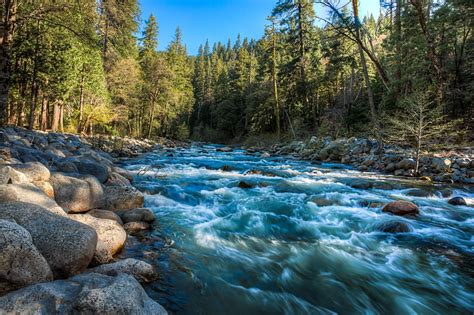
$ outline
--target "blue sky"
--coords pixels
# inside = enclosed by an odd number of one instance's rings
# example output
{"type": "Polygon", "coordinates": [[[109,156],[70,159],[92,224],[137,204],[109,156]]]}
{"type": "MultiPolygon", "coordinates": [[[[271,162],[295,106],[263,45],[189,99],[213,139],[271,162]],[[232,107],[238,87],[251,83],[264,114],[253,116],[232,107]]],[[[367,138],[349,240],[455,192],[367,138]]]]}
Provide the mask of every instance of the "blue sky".
{"type": "MultiPolygon", "coordinates": [[[[278,0],[140,0],[142,15],[142,24],[152,13],[157,18],[160,30],[159,39],[159,50],[165,49],[173,37],[177,25],[182,29],[184,42],[187,46],[189,54],[196,54],[199,46],[208,39],[211,44],[218,41],[225,43],[229,37],[234,41],[239,33],[242,37],[246,37],[258,39],[262,36],[266,19],[278,0]]],[[[360,15],[370,12],[377,16],[379,8],[379,0],[361,0],[360,15]]]]}

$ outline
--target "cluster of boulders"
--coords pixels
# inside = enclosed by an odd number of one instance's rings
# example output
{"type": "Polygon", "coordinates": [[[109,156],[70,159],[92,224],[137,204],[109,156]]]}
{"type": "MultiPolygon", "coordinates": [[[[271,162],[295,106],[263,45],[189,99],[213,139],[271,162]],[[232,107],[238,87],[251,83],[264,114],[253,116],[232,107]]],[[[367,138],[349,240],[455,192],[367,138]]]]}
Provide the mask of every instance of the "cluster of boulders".
{"type": "Polygon", "coordinates": [[[412,150],[390,145],[384,145],[382,149],[376,140],[354,138],[333,140],[327,137],[323,138],[312,137],[309,141],[295,141],[288,144],[281,144],[268,148],[250,147],[246,149],[252,153],[257,151],[281,155],[291,155],[312,161],[335,162],[352,165],[361,171],[373,171],[391,174],[398,176],[407,176],[412,177],[416,175],[422,178],[440,182],[474,184],[474,148],[464,148],[454,151],[430,154],[424,151],[419,161],[419,174],[415,174],[416,163],[414,158],[415,154],[412,150]]]}
{"type": "Polygon", "coordinates": [[[167,314],[162,307],[147,296],[139,282],[150,281],[156,278],[156,272],[150,264],[132,259],[116,261],[115,257],[125,245],[128,236],[150,228],[149,223],[155,220],[154,212],[144,207],[144,195],[130,184],[134,177],[129,172],[115,165],[115,158],[108,153],[95,149],[91,143],[74,135],[32,132],[20,128],[8,127],[0,130],[0,237],[0,313],[120,313],[167,314]]]}

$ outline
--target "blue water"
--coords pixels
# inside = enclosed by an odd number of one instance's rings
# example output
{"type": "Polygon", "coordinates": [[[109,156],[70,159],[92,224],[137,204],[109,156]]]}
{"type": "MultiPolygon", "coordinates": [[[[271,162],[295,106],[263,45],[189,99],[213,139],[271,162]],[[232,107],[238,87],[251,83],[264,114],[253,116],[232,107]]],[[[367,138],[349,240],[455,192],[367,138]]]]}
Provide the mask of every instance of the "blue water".
{"type": "Polygon", "coordinates": [[[257,155],[248,155],[242,150],[226,153],[215,152],[216,146],[196,144],[187,149],[159,150],[127,162],[126,167],[137,174],[133,184],[146,193],[146,206],[152,208],[158,218],[151,233],[131,240],[126,255],[145,259],[157,265],[162,279],[146,287],[148,293],[172,313],[181,314],[410,314],[468,314],[474,312],[474,208],[469,206],[450,206],[442,195],[464,196],[469,204],[474,202],[473,187],[451,186],[436,186],[416,181],[359,172],[338,164],[316,164],[284,157],[261,158],[257,155]],[[400,198],[414,201],[420,208],[421,214],[416,218],[395,217],[381,212],[381,205],[400,198]],[[383,222],[395,219],[411,224],[413,232],[394,234],[380,232],[377,227],[383,222]],[[406,194],[415,187],[431,193],[430,197],[411,197],[406,194]],[[356,182],[368,181],[376,187],[364,190],[350,187],[356,182]],[[241,181],[252,187],[246,189],[238,187],[241,181]],[[245,174],[259,169],[260,174],[245,174]]]}

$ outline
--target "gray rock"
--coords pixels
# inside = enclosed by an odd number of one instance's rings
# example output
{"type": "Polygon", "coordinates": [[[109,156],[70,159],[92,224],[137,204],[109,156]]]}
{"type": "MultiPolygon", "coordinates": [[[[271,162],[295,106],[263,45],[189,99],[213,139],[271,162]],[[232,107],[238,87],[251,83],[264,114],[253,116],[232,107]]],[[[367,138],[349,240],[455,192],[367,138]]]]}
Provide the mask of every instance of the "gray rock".
{"type": "Polygon", "coordinates": [[[396,164],[392,162],[393,163],[389,163],[385,168],[386,173],[387,172],[391,172],[390,173],[395,171],[396,167],[396,164]]]}
{"type": "Polygon", "coordinates": [[[228,147],[220,147],[222,148],[217,148],[216,151],[219,152],[232,152],[233,150],[232,148],[228,147]]]}
{"type": "Polygon", "coordinates": [[[95,209],[88,212],[86,213],[94,217],[102,219],[114,220],[121,225],[123,225],[123,221],[122,220],[118,214],[114,212],[109,210],[95,209]]]}
{"type": "MultiPolygon", "coordinates": [[[[105,205],[104,209],[109,210],[125,210],[143,207],[144,203],[144,195],[139,191],[133,187],[115,186],[105,186],[104,189],[105,201],[105,205]]],[[[95,208],[101,208],[100,206],[95,208]]]]}
{"type": "Polygon", "coordinates": [[[51,268],[56,278],[68,277],[84,271],[91,261],[95,252],[97,241],[97,235],[94,229],[88,226],[61,216],[55,214],[43,208],[36,205],[20,202],[9,202],[0,204],[0,219],[9,220],[14,220],[31,234],[35,246],[46,260],[51,268]]]}
{"type": "Polygon", "coordinates": [[[42,164],[38,162],[27,162],[29,163],[19,164],[14,164],[8,165],[13,168],[17,171],[22,173],[25,175],[29,182],[42,181],[48,181],[50,177],[50,173],[49,169],[42,164]]]}
{"type": "Polygon", "coordinates": [[[102,314],[107,315],[124,314],[145,315],[150,314],[163,315],[167,314],[166,310],[160,305],[149,298],[137,280],[130,275],[122,274],[115,277],[92,273],[77,276],[70,279],[38,284],[10,293],[0,298],[0,309],[7,314],[102,314]]]}
{"type": "Polygon", "coordinates": [[[435,196],[434,192],[429,190],[421,189],[413,189],[407,192],[408,197],[409,196],[418,197],[423,197],[428,198],[426,197],[431,197],[435,196]]]}
{"type": "Polygon", "coordinates": [[[86,161],[81,161],[75,164],[77,168],[79,173],[82,174],[91,175],[97,178],[101,183],[105,183],[109,177],[109,173],[107,167],[97,163],[86,161]]]}
{"type": "Polygon", "coordinates": [[[146,222],[128,222],[130,223],[126,223],[123,227],[129,235],[134,235],[139,233],[150,229],[150,225],[146,222]]]}
{"type": "Polygon", "coordinates": [[[12,202],[17,201],[34,204],[43,207],[51,212],[61,216],[66,216],[66,212],[52,199],[47,196],[41,189],[30,183],[24,184],[18,184],[0,185],[0,202],[12,202]]]}
{"type": "Polygon", "coordinates": [[[150,282],[155,280],[158,278],[158,274],[155,268],[151,265],[145,262],[131,258],[126,259],[122,260],[108,264],[101,265],[87,270],[86,272],[98,273],[110,276],[115,276],[121,273],[129,274],[139,281],[142,282],[150,282]]]}
{"type": "Polygon", "coordinates": [[[451,162],[449,159],[441,158],[433,158],[432,160],[431,167],[435,170],[440,173],[444,173],[450,170],[451,162]]]}
{"type": "Polygon", "coordinates": [[[60,173],[53,173],[50,180],[54,190],[55,198],[58,204],[64,208],[68,209],[69,213],[79,213],[98,208],[102,208],[104,204],[104,191],[101,185],[95,177],[91,176],[78,176],[79,178],[70,176],[60,173]]]}
{"type": "Polygon", "coordinates": [[[135,208],[137,209],[133,209],[125,211],[121,216],[124,223],[140,221],[149,222],[153,222],[156,218],[154,214],[151,209],[145,208],[135,208]]]}
{"type": "Polygon", "coordinates": [[[91,227],[96,231],[98,239],[92,263],[95,264],[101,264],[110,262],[113,260],[113,256],[123,248],[127,239],[127,234],[120,224],[119,224],[114,220],[103,219],[97,218],[87,214],[74,214],[68,216],[73,220],[87,225],[91,227]]]}
{"type": "Polygon", "coordinates": [[[111,173],[110,173],[109,177],[106,183],[104,184],[111,186],[131,186],[131,184],[130,180],[119,174],[114,172],[113,172],[111,173]]]}
{"type": "Polygon", "coordinates": [[[36,248],[33,244],[31,234],[22,227],[15,223],[10,221],[0,220],[0,254],[0,295],[35,283],[49,281],[53,281],[53,275],[49,266],[45,259],[36,248]]]}
{"type": "Polygon", "coordinates": [[[465,199],[461,197],[453,197],[455,198],[451,198],[448,202],[449,204],[457,206],[466,206],[467,204],[465,199]]]}
{"type": "Polygon", "coordinates": [[[28,183],[29,181],[27,177],[22,173],[17,171],[9,165],[1,165],[0,168],[0,184],[19,184],[28,183]]]}
{"type": "Polygon", "coordinates": [[[410,170],[415,168],[416,164],[415,160],[411,159],[404,159],[397,163],[396,168],[398,171],[399,169],[406,170],[410,170]]]}

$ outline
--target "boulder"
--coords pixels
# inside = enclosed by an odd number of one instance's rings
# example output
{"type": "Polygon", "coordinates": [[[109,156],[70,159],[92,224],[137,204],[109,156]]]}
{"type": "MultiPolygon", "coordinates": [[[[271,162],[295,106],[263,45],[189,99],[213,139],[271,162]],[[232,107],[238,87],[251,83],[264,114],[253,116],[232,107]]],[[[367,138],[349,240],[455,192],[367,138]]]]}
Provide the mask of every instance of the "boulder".
{"type": "Polygon", "coordinates": [[[396,169],[396,164],[392,162],[390,163],[385,167],[385,171],[390,173],[395,171],[396,169]]]}
{"type": "Polygon", "coordinates": [[[444,173],[450,170],[451,162],[449,159],[441,158],[433,158],[432,160],[431,167],[439,173],[444,173]]]}
{"type": "Polygon", "coordinates": [[[61,173],[53,173],[50,180],[54,190],[55,199],[60,206],[67,209],[69,213],[79,213],[98,208],[102,208],[104,204],[104,191],[101,185],[95,177],[91,176],[76,176],[78,177],[67,176],[61,173]]]}
{"type": "Polygon", "coordinates": [[[132,209],[124,212],[121,217],[124,223],[140,221],[148,222],[152,222],[156,219],[155,215],[152,211],[151,209],[145,208],[135,208],[137,209],[132,209]]]}
{"type": "Polygon", "coordinates": [[[47,196],[43,191],[34,185],[29,183],[24,184],[20,184],[0,185],[0,202],[12,202],[17,201],[34,204],[43,207],[51,212],[61,216],[66,216],[66,212],[52,199],[47,196]]]}
{"type": "Polygon", "coordinates": [[[358,189],[369,189],[373,187],[373,183],[369,181],[361,179],[357,180],[355,180],[349,184],[350,187],[358,189]]]}
{"type": "MultiPolygon", "coordinates": [[[[103,208],[107,210],[126,210],[143,207],[144,203],[144,195],[134,187],[114,186],[105,186],[104,189],[105,201],[105,205],[103,208]]],[[[100,206],[95,208],[101,208],[100,206]]]]}
{"type": "Polygon", "coordinates": [[[88,212],[86,213],[94,217],[102,219],[114,220],[115,221],[121,225],[123,225],[123,222],[119,215],[112,211],[99,209],[95,209],[88,212]]]}
{"type": "Polygon", "coordinates": [[[448,202],[449,204],[457,206],[466,206],[467,204],[465,199],[461,197],[453,197],[455,198],[451,198],[448,202]]]}
{"type": "Polygon", "coordinates": [[[409,224],[402,221],[385,221],[387,222],[383,222],[376,225],[376,229],[379,231],[387,233],[403,233],[412,232],[413,228],[409,224]]]}
{"type": "Polygon", "coordinates": [[[220,147],[222,148],[217,148],[216,151],[219,152],[232,152],[233,150],[232,148],[228,147],[220,147]]]}
{"type": "Polygon", "coordinates": [[[146,314],[163,315],[167,314],[166,310],[159,304],[149,298],[137,280],[126,274],[121,274],[115,277],[92,273],[76,276],[70,279],[38,284],[10,293],[0,298],[0,310],[8,314],[125,314],[146,314]]]}
{"type": "Polygon", "coordinates": [[[54,200],[54,190],[52,186],[49,182],[33,182],[33,185],[40,189],[41,190],[50,198],[54,200]]]}
{"type": "Polygon", "coordinates": [[[109,177],[109,175],[108,168],[105,166],[97,163],[86,161],[80,161],[77,163],[75,163],[79,173],[82,174],[87,175],[91,175],[97,178],[101,183],[105,183],[109,177]]]}
{"type": "Polygon", "coordinates": [[[14,220],[31,234],[33,242],[35,246],[46,260],[56,278],[68,277],[84,271],[91,261],[95,252],[97,241],[97,234],[94,229],[86,225],[55,214],[37,205],[20,202],[9,202],[0,204],[0,219],[9,220],[14,220]]]}
{"type": "Polygon", "coordinates": [[[33,244],[31,235],[27,230],[15,223],[10,221],[0,220],[0,254],[0,295],[39,282],[53,281],[53,275],[49,266],[45,259],[33,244]]]}
{"type": "Polygon", "coordinates": [[[129,235],[134,235],[139,233],[150,229],[150,225],[146,222],[128,222],[130,223],[126,223],[123,227],[129,235]]]}
{"type": "Polygon", "coordinates": [[[404,159],[397,163],[396,168],[398,170],[403,169],[401,170],[406,170],[415,169],[416,165],[416,164],[415,160],[411,159],[404,159]]]}
{"type": "Polygon", "coordinates": [[[407,201],[402,200],[398,200],[389,203],[382,208],[382,211],[385,212],[391,213],[391,214],[403,216],[404,215],[415,215],[419,213],[419,208],[414,203],[407,201]]]}
{"type": "Polygon", "coordinates": [[[409,196],[418,197],[424,197],[426,198],[435,196],[435,195],[432,191],[421,189],[413,189],[407,192],[408,197],[409,196]]]}
{"type": "Polygon", "coordinates": [[[111,186],[131,186],[131,184],[130,180],[119,174],[114,172],[110,173],[109,177],[105,184],[111,186]]]}
{"type": "Polygon", "coordinates": [[[346,147],[344,142],[340,140],[336,140],[329,143],[327,146],[320,150],[318,154],[320,159],[324,161],[325,160],[329,159],[334,160],[340,160],[341,157],[345,155],[345,153],[346,147]]]}
{"type": "Polygon", "coordinates": [[[242,189],[250,189],[255,187],[255,185],[242,181],[238,183],[238,187],[242,189]]]}
{"type": "Polygon", "coordinates": [[[113,220],[103,219],[97,218],[87,214],[74,214],[69,216],[69,218],[87,225],[91,227],[96,231],[98,239],[92,263],[95,264],[100,264],[107,263],[113,260],[113,256],[123,248],[127,239],[127,234],[120,224],[113,220]]]}
{"type": "Polygon", "coordinates": [[[13,168],[17,171],[22,173],[25,175],[29,182],[42,181],[48,181],[50,177],[50,172],[48,168],[42,164],[38,162],[26,162],[28,163],[18,164],[14,164],[8,165],[13,168]]]}
{"type": "Polygon", "coordinates": [[[158,278],[158,274],[155,268],[151,265],[145,262],[131,258],[126,259],[122,260],[108,264],[101,265],[87,270],[86,272],[96,273],[111,276],[115,276],[121,273],[124,273],[133,276],[136,280],[147,283],[155,280],[158,278]]]}
{"type": "Polygon", "coordinates": [[[0,169],[0,184],[19,184],[28,183],[29,181],[28,179],[23,173],[19,172],[10,166],[8,165],[2,166],[0,169]]]}

